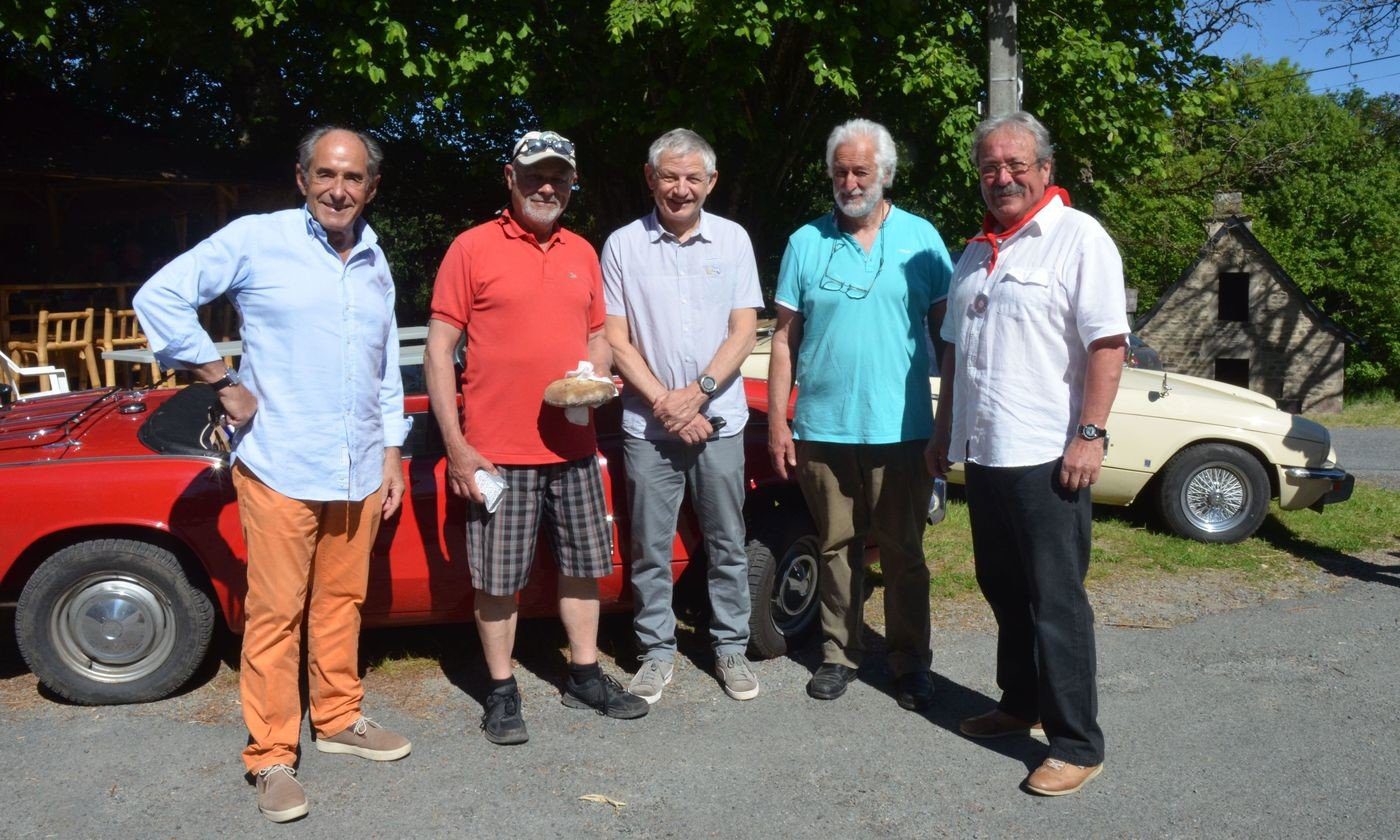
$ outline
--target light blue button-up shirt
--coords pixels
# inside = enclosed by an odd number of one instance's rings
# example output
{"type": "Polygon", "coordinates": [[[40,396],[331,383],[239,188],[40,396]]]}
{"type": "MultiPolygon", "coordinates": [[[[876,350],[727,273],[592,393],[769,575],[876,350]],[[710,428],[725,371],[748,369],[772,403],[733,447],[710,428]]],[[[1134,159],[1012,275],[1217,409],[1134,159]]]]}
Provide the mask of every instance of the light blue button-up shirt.
{"type": "MultiPolygon", "coordinates": [[[[606,242],[601,257],[607,315],[627,317],[631,340],[659,381],[670,390],[694,383],[729,335],[729,317],[733,309],[763,307],[763,303],[753,251],[748,234],[736,223],[702,210],[697,233],[683,243],[664,229],[653,212],[614,232],[606,242]]],[[[749,415],[741,377],[737,374],[720,386],[701,410],[708,417],[723,417],[726,423],[718,435],[726,438],[742,432],[749,415]]],[[[622,428],[629,436],[654,440],[677,440],[654,415],[636,390],[624,390],[622,428]]]]}
{"type": "Polygon", "coordinates": [[[237,219],[161,269],[139,291],[133,303],[158,361],[177,370],[217,360],[221,356],[197,319],[197,308],[226,293],[241,315],[243,352],[239,366],[240,379],[259,401],[256,415],[234,438],[235,457],[271,488],[288,497],[310,501],[363,500],[382,484],[384,448],[401,446],[411,425],[405,417],[395,314],[395,290],[387,261],[372,229],[360,220],[356,245],[344,263],[307,207],[237,219]]]}

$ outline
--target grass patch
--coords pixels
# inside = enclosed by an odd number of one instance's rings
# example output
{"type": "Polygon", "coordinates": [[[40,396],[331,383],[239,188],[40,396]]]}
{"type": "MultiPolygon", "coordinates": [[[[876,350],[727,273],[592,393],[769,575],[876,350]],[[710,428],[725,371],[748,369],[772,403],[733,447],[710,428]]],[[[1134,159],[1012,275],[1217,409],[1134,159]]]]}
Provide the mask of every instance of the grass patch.
{"type": "Polygon", "coordinates": [[[1365,427],[1400,426],[1400,403],[1392,392],[1380,391],[1345,399],[1343,412],[1330,414],[1305,414],[1307,418],[1331,427],[1365,427]]]}
{"type": "MultiPolygon", "coordinates": [[[[1300,563],[1332,561],[1340,555],[1350,555],[1400,544],[1400,494],[1359,483],[1351,499],[1320,514],[1310,510],[1282,511],[1275,505],[1258,534],[1234,545],[1205,544],[1167,534],[1154,525],[1144,523],[1128,509],[1100,508],[1095,509],[1094,538],[1089,576],[1091,581],[1138,573],[1177,573],[1203,569],[1235,571],[1253,579],[1268,580],[1295,574],[1300,563]]],[[[924,549],[932,564],[931,595],[944,600],[978,592],[973,567],[970,525],[965,501],[950,498],[944,522],[925,531],[924,549]]]]}

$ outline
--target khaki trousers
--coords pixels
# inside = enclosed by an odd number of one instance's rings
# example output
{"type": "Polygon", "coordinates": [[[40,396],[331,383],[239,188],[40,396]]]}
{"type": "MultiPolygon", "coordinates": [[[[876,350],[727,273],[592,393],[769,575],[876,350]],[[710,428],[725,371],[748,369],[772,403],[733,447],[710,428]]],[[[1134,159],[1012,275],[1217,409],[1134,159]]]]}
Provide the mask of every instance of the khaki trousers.
{"type": "Polygon", "coordinates": [[[267,486],[238,462],[232,471],[248,558],[248,590],[245,604],[246,624],[242,643],[240,697],[250,742],[242,754],[249,773],[277,764],[294,765],[302,718],[299,686],[303,622],[307,641],[307,678],[311,723],[318,736],[334,735],[359,719],[363,691],[358,672],[358,646],[362,607],[367,589],[370,551],[380,524],[382,490],[359,502],[313,502],[288,498],[267,486]]]}
{"type": "Polygon", "coordinates": [[[821,541],[820,613],[823,636],[823,662],[859,668],[864,651],[862,636],[865,593],[864,549],[869,537],[879,549],[883,584],[889,666],[896,676],[929,669],[931,664],[929,577],[921,543],[933,484],[923,457],[926,440],[891,444],[842,444],[802,441],[797,442],[797,477],[821,541]]]}

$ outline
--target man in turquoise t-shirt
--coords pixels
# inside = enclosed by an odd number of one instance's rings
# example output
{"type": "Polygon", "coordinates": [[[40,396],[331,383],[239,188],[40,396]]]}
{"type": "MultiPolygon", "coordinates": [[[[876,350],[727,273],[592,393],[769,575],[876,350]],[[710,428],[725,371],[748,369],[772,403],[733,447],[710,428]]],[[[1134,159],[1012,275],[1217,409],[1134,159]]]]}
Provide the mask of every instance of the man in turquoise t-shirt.
{"type": "Polygon", "coordinates": [[[863,654],[864,548],[869,535],[878,546],[885,587],[886,633],[890,665],[897,679],[896,701],[905,709],[921,710],[932,698],[928,573],[922,550],[922,534],[933,483],[922,454],[933,429],[925,329],[938,330],[952,265],[938,231],[927,221],[895,207],[883,194],[893,181],[898,156],[888,131],[877,123],[856,118],[833,129],[825,152],[836,208],[805,225],[789,237],[777,288],[778,319],[770,356],[769,406],[786,406],[794,384],[800,383],[792,429],[778,417],[770,417],[769,448],[776,471],[785,478],[792,466],[818,529],[822,553],[820,584],[823,662],[807,685],[809,696],[827,701],[841,696],[855,676],[863,654]]]}

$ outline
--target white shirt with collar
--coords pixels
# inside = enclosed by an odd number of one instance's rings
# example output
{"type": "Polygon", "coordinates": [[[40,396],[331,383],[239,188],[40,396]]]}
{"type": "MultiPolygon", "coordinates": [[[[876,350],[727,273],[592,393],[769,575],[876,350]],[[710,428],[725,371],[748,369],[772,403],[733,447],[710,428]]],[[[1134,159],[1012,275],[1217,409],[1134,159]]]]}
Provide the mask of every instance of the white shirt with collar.
{"type": "Polygon", "coordinates": [[[994,268],[989,268],[993,251],[986,242],[971,241],[955,267],[940,337],[956,347],[953,415],[949,459],[994,467],[1028,466],[1050,462],[1060,457],[1079,423],[1089,345],[1097,339],[1128,333],[1121,257],[1112,239],[1096,220],[1053,197],[1023,228],[1001,244],[994,268]]]}

